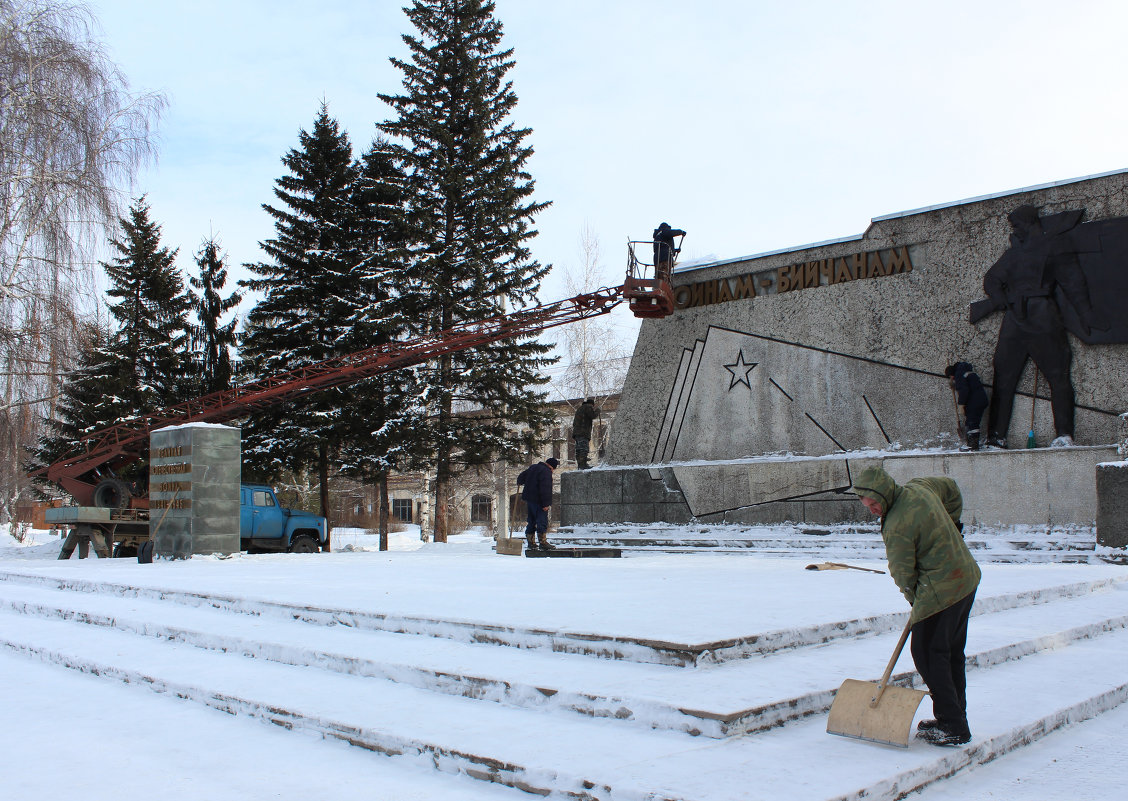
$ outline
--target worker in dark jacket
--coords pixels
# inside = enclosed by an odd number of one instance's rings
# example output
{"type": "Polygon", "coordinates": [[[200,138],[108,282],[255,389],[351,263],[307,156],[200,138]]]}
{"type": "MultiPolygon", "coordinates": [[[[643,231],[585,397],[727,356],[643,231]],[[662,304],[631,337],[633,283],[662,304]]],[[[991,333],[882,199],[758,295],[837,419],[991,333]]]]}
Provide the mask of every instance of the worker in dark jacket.
{"type": "Polygon", "coordinates": [[[955,391],[957,405],[963,411],[965,419],[965,432],[968,448],[973,451],[979,450],[981,445],[980,428],[982,417],[988,406],[988,398],[980,379],[969,363],[961,361],[947,367],[945,372],[950,384],[955,391]]]}
{"type": "Polygon", "coordinates": [[[529,550],[555,550],[554,546],[547,541],[548,511],[551,507],[553,492],[553,473],[560,462],[554,458],[548,458],[542,462],[532,465],[521,473],[517,479],[517,484],[524,487],[521,496],[527,507],[527,524],[525,533],[529,550]]]}
{"type": "Polygon", "coordinates": [[[851,488],[868,510],[881,517],[881,531],[887,554],[890,574],[912,607],[911,615],[912,631],[911,653],[915,665],[931,693],[935,719],[920,722],[916,736],[935,745],[960,745],[971,741],[966,712],[965,650],[969,615],[982,573],[957,528],[962,510],[962,498],[955,482],[947,478],[915,478],[901,487],[882,467],[876,466],[864,469],[851,488]]]}
{"type": "Polygon", "coordinates": [[[590,467],[589,458],[590,442],[594,420],[597,415],[594,398],[588,398],[580,405],[574,416],[571,435],[574,441],[577,465],[579,469],[586,469],[590,467]]]}
{"type": "Polygon", "coordinates": [[[663,222],[652,232],[655,269],[655,278],[669,281],[677,250],[674,245],[675,238],[687,234],[684,230],[672,228],[667,222],[663,222]]]}

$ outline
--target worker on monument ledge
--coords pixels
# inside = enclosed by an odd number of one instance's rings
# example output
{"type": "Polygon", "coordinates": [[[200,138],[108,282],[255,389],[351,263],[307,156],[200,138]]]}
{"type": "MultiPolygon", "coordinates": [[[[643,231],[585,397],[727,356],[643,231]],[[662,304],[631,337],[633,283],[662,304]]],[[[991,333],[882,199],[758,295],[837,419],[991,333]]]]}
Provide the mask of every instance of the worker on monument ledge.
{"type": "Polygon", "coordinates": [[[595,407],[595,402],[593,398],[588,398],[580,405],[575,414],[572,426],[572,436],[574,443],[577,467],[582,470],[590,468],[589,455],[591,438],[594,420],[598,413],[595,407]]]}

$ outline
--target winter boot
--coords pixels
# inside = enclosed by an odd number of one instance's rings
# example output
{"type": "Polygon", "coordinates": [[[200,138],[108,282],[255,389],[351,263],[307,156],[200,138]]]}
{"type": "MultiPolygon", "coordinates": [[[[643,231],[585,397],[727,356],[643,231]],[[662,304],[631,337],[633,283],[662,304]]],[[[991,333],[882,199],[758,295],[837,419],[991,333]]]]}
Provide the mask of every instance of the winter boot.
{"type": "Polygon", "coordinates": [[[976,431],[967,431],[967,443],[970,451],[980,451],[980,433],[977,429],[976,431]]]}
{"type": "Polygon", "coordinates": [[[541,536],[540,540],[539,545],[540,550],[555,550],[557,547],[550,543],[545,536],[541,536]]]}
{"type": "Polygon", "coordinates": [[[537,542],[533,534],[526,535],[527,546],[527,550],[538,550],[537,542]]]}
{"type": "Polygon", "coordinates": [[[919,722],[917,726],[918,737],[924,732],[934,730],[940,727],[940,722],[935,719],[927,719],[919,722]]]}
{"type": "Polygon", "coordinates": [[[918,730],[917,737],[933,745],[942,746],[956,746],[968,743],[971,739],[970,732],[966,726],[951,726],[938,722],[935,728],[918,730]]]}

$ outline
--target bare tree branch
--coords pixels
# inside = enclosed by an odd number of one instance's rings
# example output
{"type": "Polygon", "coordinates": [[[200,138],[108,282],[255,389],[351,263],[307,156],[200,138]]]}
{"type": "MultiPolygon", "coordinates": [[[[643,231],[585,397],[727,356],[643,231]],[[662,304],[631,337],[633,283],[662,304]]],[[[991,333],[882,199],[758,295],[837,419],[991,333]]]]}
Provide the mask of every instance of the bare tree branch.
{"type": "Polygon", "coordinates": [[[131,92],[128,83],[95,37],[96,23],[86,5],[48,0],[0,0],[0,384],[0,522],[10,519],[6,501],[22,492],[24,451],[38,439],[43,419],[52,415],[61,375],[74,364],[81,315],[94,296],[94,253],[118,218],[120,202],[139,168],[155,157],[154,128],[167,101],[160,94],[131,92]]]}

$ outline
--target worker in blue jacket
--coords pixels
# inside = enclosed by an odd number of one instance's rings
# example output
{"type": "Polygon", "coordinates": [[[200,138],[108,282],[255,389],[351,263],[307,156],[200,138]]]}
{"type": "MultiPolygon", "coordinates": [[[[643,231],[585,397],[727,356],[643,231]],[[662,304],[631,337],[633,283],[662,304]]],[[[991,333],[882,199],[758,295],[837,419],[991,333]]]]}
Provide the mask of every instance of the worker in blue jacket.
{"type": "Polygon", "coordinates": [[[529,550],[554,550],[555,546],[547,541],[548,513],[552,503],[553,489],[553,474],[559,463],[556,458],[548,458],[542,462],[532,465],[521,473],[517,479],[517,486],[524,486],[521,495],[527,506],[527,524],[525,532],[529,550]]]}

